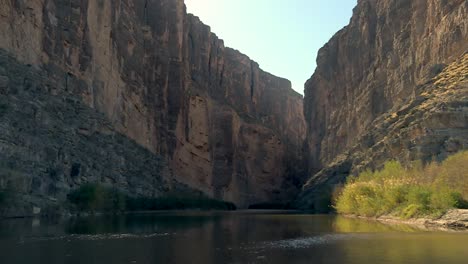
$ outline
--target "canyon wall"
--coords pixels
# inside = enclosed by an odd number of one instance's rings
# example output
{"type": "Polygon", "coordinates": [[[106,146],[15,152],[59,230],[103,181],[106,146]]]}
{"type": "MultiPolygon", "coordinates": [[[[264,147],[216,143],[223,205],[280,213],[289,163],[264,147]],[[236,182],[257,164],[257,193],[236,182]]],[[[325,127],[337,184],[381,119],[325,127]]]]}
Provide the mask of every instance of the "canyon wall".
{"type": "Polygon", "coordinates": [[[304,112],[307,124],[307,153],[310,178],[299,199],[300,207],[319,210],[330,203],[330,193],[336,184],[342,183],[349,174],[354,174],[366,168],[378,168],[385,160],[396,159],[405,163],[415,160],[442,159],[459,150],[468,148],[468,93],[466,83],[466,53],[468,49],[468,2],[464,0],[439,1],[435,0],[359,0],[349,25],[337,33],[318,53],[317,69],[305,86],[304,112]],[[449,81],[436,82],[441,78],[449,81]]]}
{"type": "MultiPolygon", "coordinates": [[[[71,112],[56,123],[65,131],[85,131],[78,123],[94,123],[91,134],[105,134],[111,131],[113,135],[107,145],[133,145],[119,150],[121,157],[115,160],[125,168],[108,174],[117,175],[121,180],[109,181],[110,176],[97,177],[102,171],[80,170],[81,180],[66,187],[54,186],[63,193],[85,181],[96,181],[112,184],[121,183],[126,191],[127,179],[141,176],[130,167],[138,167],[158,179],[148,181],[148,186],[160,192],[174,188],[174,183],[198,190],[214,198],[231,201],[242,207],[260,203],[287,203],[300,186],[302,178],[302,149],[306,128],[302,110],[302,96],[294,92],[289,81],[262,71],[256,63],[238,51],[228,48],[195,16],[187,14],[183,0],[99,0],[70,1],[48,0],[42,1],[0,0],[0,49],[5,59],[0,61],[2,68],[7,69],[13,64],[26,70],[18,72],[0,71],[0,85],[3,97],[7,99],[4,108],[17,109],[7,105],[14,100],[19,107],[24,99],[40,111],[48,104],[61,97],[62,103],[55,105],[59,113],[73,110],[67,100],[71,100],[85,109],[81,122],[71,112]],[[39,79],[28,78],[27,72],[33,72],[39,79]],[[136,151],[147,158],[137,159],[136,151]],[[34,92],[40,93],[44,97],[35,97],[34,92]],[[156,160],[152,166],[147,159],[156,160]],[[107,124],[103,130],[101,123],[107,124]]],[[[92,167],[91,161],[85,157],[87,152],[99,149],[102,156],[112,156],[117,150],[103,146],[80,146],[82,140],[71,137],[78,142],[67,152],[82,153],[74,159],[54,155],[57,177],[69,182],[77,167],[92,167]]],[[[43,182],[55,182],[50,175],[37,173],[39,165],[22,174],[29,193],[48,196],[41,188],[33,187],[31,179],[36,176],[43,182]]],[[[18,159],[26,161],[41,147],[31,140],[18,159]]],[[[15,142],[0,141],[1,147],[16,152],[15,142]]],[[[17,128],[11,125],[3,125],[3,133],[14,133],[17,128]]],[[[53,134],[45,135],[44,140],[56,143],[53,134]]],[[[37,165],[47,161],[49,156],[35,159],[37,165]]],[[[4,152],[4,161],[13,156],[4,152]]],[[[40,124],[45,128],[56,121],[40,124]]],[[[53,112],[45,111],[51,120],[53,112]]],[[[12,165],[9,170],[19,169],[12,165]]]]}

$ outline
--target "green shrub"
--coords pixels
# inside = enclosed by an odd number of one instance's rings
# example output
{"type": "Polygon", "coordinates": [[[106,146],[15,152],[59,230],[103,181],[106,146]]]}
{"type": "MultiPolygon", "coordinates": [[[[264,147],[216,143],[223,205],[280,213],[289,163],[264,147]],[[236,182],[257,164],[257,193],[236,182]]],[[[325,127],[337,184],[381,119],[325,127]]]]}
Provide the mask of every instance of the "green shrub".
{"type": "Polygon", "coordinates": [[[445,186],[440,186],[442,187],[435,188],[431,196],[431,199],[430,204],[434,209],[438,209],[443,210],[447,208],[451,208],[458,207],[463,203],[463,199],[461,194],[458,192],[450,190],[449,188],[445,186]]]}
{"type": "Polygon", "coordinates": [[[407,199],[406,199],[409,204],[412,204],[417,205],[424,210],[428,210],[431,204],[431,200],[432,194],[431,190],[424,186],[410,186],[409,191],[407,195],[407,199]]]}
{"type": "Polygon", "coordinates": [[[172,194],[165,197],[152,198],[148,197],[127,197],[127,210],[130,211],[162,210],[189,209],[199,209],[206,210],[210,209],[221,210],[235,210],[236,206],[232,203],[213,199],[203,196],[196,195],[192,196],[182,195],[176,195],[172,194]]]}
{"type": "Polygon", "coordinates": [[[15,198],[15,193],[9,188],[5,189],[0,190],[0,216],[2,216],[8,208],[14,207],[16,199],[15,198]]]}
{"type": "Polygon", "coordinates": [[[212,199],[200,194],[196,195],[184,194],[170,194],[164,197],[159,197],[155,198],[149,197],[131,197],[115,189],[106,188],[97,184],[86,184],[68,194],[68,200],[78,211],[87,212],[108,212],[131,211],[171,210],[178,209],[199,209],[234,210],[237,208],[233,203],[212,199]]]}
{"type": "Polygon", "coordinates": [[[343,213],[348,214],[352,214],[356,213],[360,215],[372,216],[376,206],[378,202],[378,198],[376,196],[376,192],[373,186],[369,184],[360,182],[348,185],[344,188],[342,193],[340,197],[337,201],[336,207],[337,211],[343,213]]]}
{"type": "Polygon", "coordinates": [[[0,208],[4,208],[3,207],[6,201],[6,193],[4,191],[0,191],[0,208]]]}
{"type": "Polygon", "coordinates": [[[391,214],[406,218],[410,218],[422,216],[438,216],[453,208],[468,208],[468,150],[450,157],[441,164],[432,163],[424,167],[419,163],[415,163],[411,168],[404,168],[400,163],[393,161],[387,162],[381,171],[365,171],[358,176],[350,178],[335,200],[335,208],[340,213],[367,216],[379,216],[385,214],[391,214]]]}
{"type": "Polygon", "coordinates": [[[126,196],[120,192],[116,190],[104,187],[97,184],[86,184],[77,189],[73,191],[68,195],[68,199],[72,204],[76,206],[79,211],[89,211],[93,212],[100,211],[121,211],[125,210],[126,196]]]}
{"type": "Polygon", "coordinates": [[[398,186],[394,186],[387,188],[383,195],[384,198],[386,202],[386,207],[384,208],[384,212],[388,212],[400,206],[405,202],[408,195],[409,190],[408,186],[402,185],[396,185],[398,186]]]}
{"type": "Polygon", "coordinates": [[[80,211],[95,211],[101,207],[102,199],[102,190],[100,186],[93,184],[87,184],[82,186],[78,189],[70,193],[67,198],[73,204],[77,206],[80,211]]]}
{"type": "Polygon", "coordinates": [[[289,205],[285,204],[275,203],[257,203],[259,204],[255,204],[249,205],[248,209],[265,210],[281,210],[288,209],[289,205]]]}
{"type": "Polygon", "coordinates": [[[464,151],[449,157],[444,161],[442,163],[439,167],[438,174],[440,175],[436,181],[441,184],[448,186],[449,188],[458,192],[461,194],[464,200],[468,200],[468,151],[464,151]]]}
{"type": "Polygon", "coordinates": [[[415,218],[419,216],[422,216],[426,214],[426,210],[424,209],[422,205],[418,204],[409,204],[408,206],[404,207],[400,214],[401,217],[407,219],[411,218],[415,218]]]}
{"type": "Polygon", "coordinates": [[[0,117],[4,116],[8,111],[8,105],[4,103],[0,103],[0,117]]]}

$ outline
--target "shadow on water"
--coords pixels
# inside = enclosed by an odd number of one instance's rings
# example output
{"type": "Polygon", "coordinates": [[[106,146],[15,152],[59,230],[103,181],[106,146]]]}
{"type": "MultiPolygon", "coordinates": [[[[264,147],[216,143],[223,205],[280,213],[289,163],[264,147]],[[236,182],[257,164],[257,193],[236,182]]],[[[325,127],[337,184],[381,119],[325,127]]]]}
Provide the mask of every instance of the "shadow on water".
{"type": "Polygon", "coordinates": [[[174,232],[178,230],[190,228],[200,228],[212,221],[217,221],[222,216],[218,215],[205,215],[201,214],[185,215],[181,217],[177,215],[151,214],[128,214],[130,215],[116,216],[109,215],[105,216],[97,216],[77,218],[72,219],[65,224],[65,232],[71,234],[110,234],[118,233],[147,234],[163,231],[167,232],[171,231],[174,232]]]}
{"type": "Polygon", "coordinates": [[[422,232],[421,229],[413,226],[402,224],[385,224],[374,220],[368,219],[362,219],[352,218],[340,216],[336,216],[334,220],[334,224],[333,229],[335,232],[346,233],[376,233],[399,232],[422,232]]]}
{"type": "Polygon", "coordinates": [[[325,263],[417,263],[439,262],[465,263],[468,256],[464,245],[468,245],[468,235],[464,233],[448,233],[423,231],[404,225],[387,225],[374,221],[327,215],[310,215],[287,212],[168,212],[111,216],[101,216],[54,221],[34,219],[15,219],[0,221],[0,263],[179,263],[308,263],[312,262],[325,263]]]}

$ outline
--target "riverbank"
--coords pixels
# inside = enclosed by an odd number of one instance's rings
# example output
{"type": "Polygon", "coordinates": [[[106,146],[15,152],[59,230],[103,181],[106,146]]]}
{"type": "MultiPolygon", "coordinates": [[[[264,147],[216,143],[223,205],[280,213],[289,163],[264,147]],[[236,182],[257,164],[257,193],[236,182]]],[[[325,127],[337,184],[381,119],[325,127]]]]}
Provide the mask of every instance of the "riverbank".
{"type": "Polygon", "coordinates": [[[379,218],[390,215],[402,219],[425,219],[428,224],[436,225],[465,226],[464,220],[465,216],[463,209],[468,209],[468,183],[467,179],[468,167],[468,150],[449,157],[441,163],[435,161],[427,164],[417,163],[403,165],[396,161],[388,161],[381,170],[373,171],[364,171],[356,177],[349,177],[345,185],[336,189],[334,200],[334,207],[340,214],[379,218]],[[441,220],[436,221],[431,219],[441,220]]]}
{"type": "Polygon", "coordinates": [[[425,217],[417,218],[405,219],[398,217],[389,215],[385,215],[377,217],[370,217],[351,215],[343,215],[350,218],[354,218],[372,220],[392,225],[395,224],[397,225],[402,224],[413,226],[421,229],[428,230],[451,231],[468,231],[468,209],[454,209],[450,210],[439,218],[423,218],[425,217]]]}

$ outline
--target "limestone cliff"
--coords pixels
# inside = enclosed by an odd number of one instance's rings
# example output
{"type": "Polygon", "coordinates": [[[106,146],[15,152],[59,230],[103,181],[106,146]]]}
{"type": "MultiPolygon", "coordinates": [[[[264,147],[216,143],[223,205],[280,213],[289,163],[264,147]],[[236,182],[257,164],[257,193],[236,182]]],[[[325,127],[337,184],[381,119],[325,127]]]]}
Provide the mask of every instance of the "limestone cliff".
{"type": "Polygon", "coordinates": [[[309,175],[313,176],[305,187],[300,199],[302,207],[319,210],[329,202],[329,194],[335,184],[342,182],[347,176],[363,169],[379,167],[384,160],[397,159],[403,162],[418,160],[442,159],[449,154],[468,147],[468,107],[465,54],[468,50],[468,2],[464,0],[443,1],[433,0],[359,0],[349,25],[335,35],[319,52],[317,60],[318,66],[312,78],[306,83],[304,108],[307,125],[307,136],[309,175]],[[451,81],[436,81],[444,78],[451,81]],[[457,77],[448,78],[452,74],[457,77]]]}
{"type": "MultiPolygon", "coordinates": [[[[124,168],[102,173],[103,168],[96,171],[80,170],[80,181],[99,181],[126,186],[129,179],[138,178],[156,191],[172,188],[172,182],[182,183],[216,198],[232,201],[242,207],[257,203],[283,203],[289,200],[300,184],[302,149],[306,129],[302,111],[302,97],[291,89],[290,82],[262,71],[258,64],[236,50],[228,48],[197,17],[187,14],[183,0],[65,1],[53,0],[40,1],[0,0],[0,49],[3,55],[1,60],[0,85],[6,108],[20,110],[18,106],[31,104],[35,112],[48,112],[48,121],[40,121],[43,129],[55,130],[53,124],[60,127],[64,137],[74,142],[66,159],[60,156],[59,143],[53,133],[45,135],[41,142],[50,141],[51,152],[59,154],[35,159],[38,165],[33,165],[24,175],[24,191],[37,195],[50,196],[43,189],[32,184],[34,177],[63,191],[64,187],[57,185],[50,175],[38,173],[60,167],[53,175],[68,183],[78,167],[92,167],[92,161],[86,158],[86,153],[96,151],[104,157],[111,157],[111,164],[120,164],[124,168]],[[74,134],[89,130],[88,122],[92,123],[91,133],[119,135],[109,139],[105,146],[94,147],[74,134]],[[131,147],[118,150],[120,157],[115,156],[116,148],[134,143],[131,147]],[[152,174],[159,184],[138,174],[152,174]],[[43,166],[43,160],[53,159],[54,166],[43,166]],[[47,105],[66,115],[45,111],[47,105]],[[12,64],[27,71],[9,71],[12,64]],[[66,98],[74,98],[76,107],[72,107],[66,98]],[[36,99],[33,91],[37,91],[44,96],[36,99]],[[140,159],[135,153],[141,152],[147,159],[140,159]],[[36,79],[28,77],[27,72],[34,72],[36,79]],[[15,102],[16,107],[10,108],[10,102],[15,102]],[[120,180],[108,180],[118,176],[120,180]],[[155,164],[147,163],[154,158],[155,164]],[[138,172],[130,169],[137,166],[138,172]],[[61,103],[51,103],[61,99],[61,103]],[[78,107],[84,111],[73,110],[78,107]]],[[[3,153],[5,161],[12,158],[14,152],[19,152],[19,160],[26,162],[42,148],[39,143],[29,142],[24,149],[17,148],[15,140],[0,142],[0,147],[11,150],[3,153]]],[[[15,133],[17,127],[2,121],[2,133],[15,133]]],[[[26,112],[24,120],[30,120],[33,112],[26,112]]],[[[10,169],[17,169],[20,165],[12,165],[10,169]]]]}
{"type": "MultiPolygon", "coordinates": [[[[56,88],[55,81],[48,78],[47,72],[35,69],[31,66],[20,63],[13,57],[0,50],[0,190],[7,190],[13,193],[15,201],[12,208],[1,208],[0,215],[19,216],[30,215],[32,206],[48,211],[60,209],[68,193],[82,184],[89,182],[100,182],[139,196],[159,196],[171,189],[181,187],[171,177],[166,161],[140,146],[117,131],[104,115],[97,112],[81,102],[80,97],[56,88]]],[[[77,81],[70,79],[70,83],[77,81]]]]}

